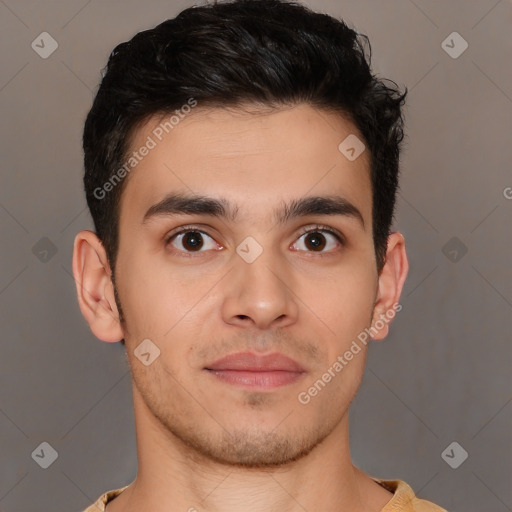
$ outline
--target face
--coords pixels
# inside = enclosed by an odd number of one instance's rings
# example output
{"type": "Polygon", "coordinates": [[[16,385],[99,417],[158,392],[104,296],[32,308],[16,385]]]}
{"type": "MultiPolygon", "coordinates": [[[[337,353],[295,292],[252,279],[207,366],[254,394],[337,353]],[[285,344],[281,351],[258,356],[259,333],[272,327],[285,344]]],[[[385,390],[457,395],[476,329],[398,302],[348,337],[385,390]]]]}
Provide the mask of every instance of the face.
{"type": "Polygon", "coordinates": [[[137,394],[162,427],[200,455],[219,462],[255,467],[270,466],[296,460],[310,451],[340,425],[361,382],[366,355],[365,345],[331,380],[312,394],[307,391],[347,352],[360,333],[370,326],[378,283],[372,235],[369,157],[366,151],[350,162],[337,146],[351,133],[363,140],[355,126],[338,115],[303,105],[269,114],[240,113],[217,109],[193,112],[160,141],[152,134],[161,120],[154,118],[137,131],[131,145],[134,149],[143,146],[150,135],[157,143],[130,174],[120,204],[119,252],[116,267],[116,287],[126,322],[122,329],[137,394]],[[258,356],[279,353],[294,360],[301,371],[275,371],[257,378],[231,368],[211,369],[223,356],[248,352],[258,356]],[[176,212],[175,204],[162,202],[172,194],[201,195],[223,203],[226,215],[176,212]],[[310,208],[298,211],[290,206],[310,197],[343,198],[345,207],[333,214],[309,201],[310,208]],[[134,355],[138,346],[148,338],[153,359],[156,346],[161,353],[147,366],[134,355]]]}

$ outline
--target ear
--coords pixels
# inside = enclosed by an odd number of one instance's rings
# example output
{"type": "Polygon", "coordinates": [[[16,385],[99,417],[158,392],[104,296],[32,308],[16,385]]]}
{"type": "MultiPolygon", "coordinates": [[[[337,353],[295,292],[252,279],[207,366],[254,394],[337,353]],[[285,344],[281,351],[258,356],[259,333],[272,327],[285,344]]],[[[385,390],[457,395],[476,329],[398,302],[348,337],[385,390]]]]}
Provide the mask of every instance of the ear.
{"type": "Polygon", "coordinates": [[[119,319],[119,315],[115,301],[113,284],[111,278],[111,271],[103,244],[94,232],[87,230],[82,230],[75,236],[72,266],[77,292],[79,305],[82,313],[89,325],[91,330],[96,337],[107,342],[117,342],[123,338],[123,333],[119,319]]]}
{"type": "Polygon", "coordinates": [[[392,232],[388,238],[387,245],[386,260],[378,279],[377,299],[374,308],[372,319],[372,327],[370,328],[371,338],[374,340],[382,340],[387,336],[389,329],[389,324],[396,314],[402,307],[399,303],[401,292],[406,279],[409,267],[405,247],[405,240],[402,234],[398,232],[392,232]]]}

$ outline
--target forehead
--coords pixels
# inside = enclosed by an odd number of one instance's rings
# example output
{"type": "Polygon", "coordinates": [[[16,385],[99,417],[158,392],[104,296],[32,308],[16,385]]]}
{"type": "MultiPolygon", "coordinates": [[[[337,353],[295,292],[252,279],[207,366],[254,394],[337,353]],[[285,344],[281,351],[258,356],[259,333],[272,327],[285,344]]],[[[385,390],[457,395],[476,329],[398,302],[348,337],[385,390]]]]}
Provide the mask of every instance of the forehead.
{"type": "Polygon", "coordinates": [[[307,104],[270,113],[233,111],[226,109],[196,109],[186,116],[175,118],[166,131],[161,128],[170,117],[154,116],[134,132],[128,156],[138,151],[137,162],[130,171],[120,203],[121,219],[140,224],[147,210],[170,193],[176,192],[227,199],[237,207],[237,221],[255,221],[257,214],[263,220],[264,212],[273,213],[276,205],[305,196],[342,195],[360,210],[367,226],[371,225],[371,186],[369,165],[370,157],[366,148],[355,160],[347,159],[344,141],[364,140],[355,125],[339,114],[316,109],[307,104]],[[140,151],[145,147],[152,149],[140,151]]]}

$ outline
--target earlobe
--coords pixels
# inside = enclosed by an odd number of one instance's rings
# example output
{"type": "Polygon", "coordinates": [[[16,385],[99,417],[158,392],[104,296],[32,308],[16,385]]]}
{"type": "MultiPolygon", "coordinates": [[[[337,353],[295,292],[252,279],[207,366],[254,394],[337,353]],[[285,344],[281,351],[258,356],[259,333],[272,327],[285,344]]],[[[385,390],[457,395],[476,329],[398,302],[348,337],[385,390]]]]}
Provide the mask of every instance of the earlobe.
{"type": "Polygon", "coordinates": [[[405,240],[402,234],[398,232],[392,232],[388,238],[386,260],[378,279],[378,292],[372,319],[371,338],[374,340],[381,340],[385,338],[389,331],[389,325],[396,314],[401,308],[399,302],[401,294],[407,275],[409,267],[405,247],[405,240]]]}
{"type": "Polygon", "coordinates": [[[75,236],[72,266],[80,309],[95,336],[106,342],[117,342],[124,338],[115,301],[110,266],[102,243],[94,232],[84,229],[75,236]]]}

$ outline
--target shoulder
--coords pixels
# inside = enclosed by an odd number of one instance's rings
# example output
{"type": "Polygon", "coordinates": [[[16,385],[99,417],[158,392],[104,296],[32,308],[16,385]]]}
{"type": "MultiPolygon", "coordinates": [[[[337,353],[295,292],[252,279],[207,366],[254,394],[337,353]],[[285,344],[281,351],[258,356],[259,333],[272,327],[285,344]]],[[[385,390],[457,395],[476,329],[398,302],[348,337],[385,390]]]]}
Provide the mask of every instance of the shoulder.
{"type": "Polygon", "coordinates": [[[86,509],[82,512],[104,512],[106,507],[107,503],[112,500],[128,487],[128,485],[121,488],[108,491],[103,494],[91,505],[86,509]]]}
{"type": "Polygon", "coordinates": [[[448,512],[447,510],[429,501],[417,497],[411,487],[404,480],[385,480],[376,478],[372,478],[381,485],[393,493],[393,497],[380,512],[448,512]]]}

